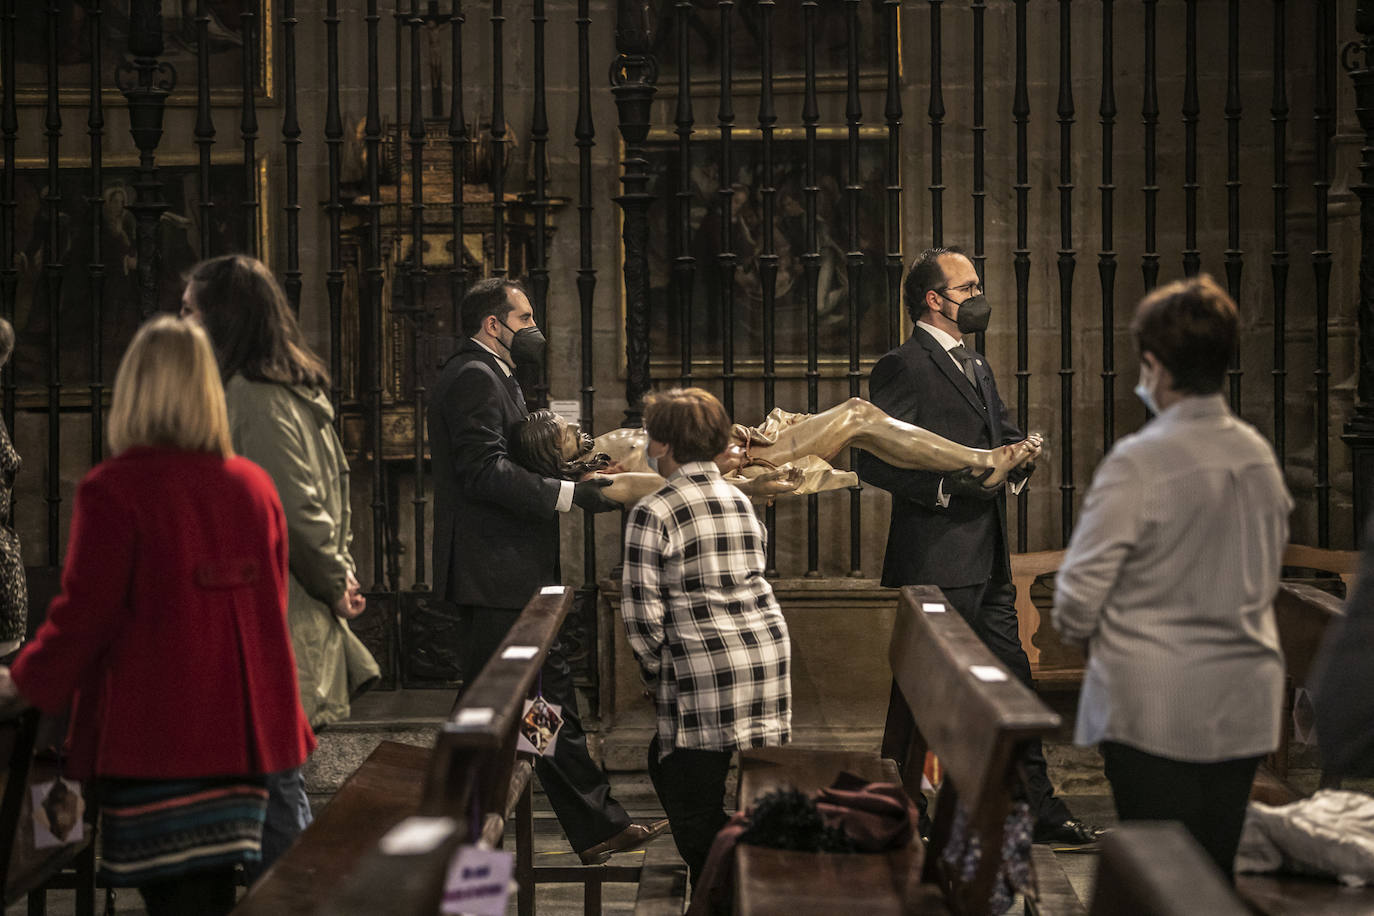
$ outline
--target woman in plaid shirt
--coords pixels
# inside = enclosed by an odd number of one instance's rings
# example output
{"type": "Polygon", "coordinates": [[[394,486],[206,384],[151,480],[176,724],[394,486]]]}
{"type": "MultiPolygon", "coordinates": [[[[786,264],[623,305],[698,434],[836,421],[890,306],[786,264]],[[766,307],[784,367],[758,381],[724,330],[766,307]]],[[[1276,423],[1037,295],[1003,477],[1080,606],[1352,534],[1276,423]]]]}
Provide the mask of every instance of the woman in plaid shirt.
{"type": "Polygon", "coordinates": [[[667,480],[660,489],[638,502],[630,512],[625,541],[622,608],[629,641],[657,706],[657,733],[649,746],[649,773],[695,885],[715,834],[727,820],[724,804],[725,781],[734,749],[782,745],[790,736],[790,650],[787,626],[765,576],[765,532],[746,497],[723,479],[714,459],[729,443],[731,422],[720,402],[706,390],[688,387],[650,397],[644,416],[649,460],[667,480]]]}

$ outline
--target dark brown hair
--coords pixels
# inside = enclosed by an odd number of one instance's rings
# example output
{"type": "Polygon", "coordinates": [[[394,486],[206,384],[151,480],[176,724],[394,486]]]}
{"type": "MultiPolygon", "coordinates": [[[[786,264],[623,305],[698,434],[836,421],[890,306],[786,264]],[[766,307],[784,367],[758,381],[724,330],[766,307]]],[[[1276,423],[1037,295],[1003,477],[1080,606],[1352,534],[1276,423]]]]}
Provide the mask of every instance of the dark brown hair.
{"type": "Polygon", "coordinates": [[[460,313],[462,332],[466,337],[471,337],[478,333],[486,317],[493,316],[504,323],[505,317],[513,308],[509,301],[509,292],[513,290],[525,293],[524,287],[519,282],[499,277],[494,277],[477,281],[466,292],[460,304],[460,313]]]}
{"type": "Polygon", "coordinates": [[[1150,293],[1140,302],[1131,326],[1140,353],[1151,352],[1171,374],[1175,390],[1188,394],[1211,394],[1221,390],[1238,339],[1239,319],[1237,305],[1210,275],[1203,274],[1196,277],[1177,281],[1158,288],[1150,293]]]}
{"type": "Polygon", "coordinates": [[[713,459],[725,449],[730,439],[731,421],[724,408],[716,397],[704,389],[693,387],[652,394],[647,398],[644,413],[644,425],[651,439],[666,444],[671,448],[674,461],[680,464],[713,459]]]}
{"type": "Polygon", "coordinates": [[[560,452],[560,431],[556,413],[547,409],[538,409],[529,414],[514,426],[508,444],[510,458],[525,468],[545,477],[579,481],[586,473],[604,470],[612,461],[605,453],[588,453],[570,461],[564,460],[560,452]]]}
{"type": "Polygon", "coordinates": [[[237,374],[249,380],[327,388],[330,380],[324,363],[307,344],[280,284],[261,261],[244,255],[225,255],[200,262],[186,275],[190,295],[213,346],[222,378],[226,381],[237,374]]]}
{"type": "Polygon", "coordinates": [[[958,255],[967,257],[966,251],[957,246],[927,248],[914,260],[903,283],[904,298],[909,316],[914,323],[927,309],[925,298],[929,290],[943,290],[946,280],[939,260],[942,255],[958,255]]]}

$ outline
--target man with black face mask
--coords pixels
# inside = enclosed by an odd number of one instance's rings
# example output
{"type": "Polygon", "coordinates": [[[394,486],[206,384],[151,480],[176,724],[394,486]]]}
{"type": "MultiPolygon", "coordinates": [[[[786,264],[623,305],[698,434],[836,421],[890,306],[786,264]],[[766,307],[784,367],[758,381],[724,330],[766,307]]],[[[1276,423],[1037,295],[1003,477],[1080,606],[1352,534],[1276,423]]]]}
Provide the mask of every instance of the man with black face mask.
{"type": "MultiPolygon", "coordinates": [[[[1006,533],[1005,489],[1018,493],[1033,470],[1033,462],[1011,473],[1006,484],[987,489],[971,471],[946,473],[898,469],[862,451],[856,463],[860,478],[893,494],[891,518],[882,582],[884,586],[936,585],[998,659],[1029,687],[1031,667],[1019,639],[1006,533]]],[[[915,260],[904,283],[904,296],[914,327],[910,339],[877,362],[870,378],[870,400],[890,415],[966,445],[985,448],[1016,442],[1024,437],[1007,415],[988,361],[963,343],[962,336],[986,330],[992,313],[973,264],[960,248],[927,249],[915,260]]],[[[1025,760],[1027,798],[1036,820],[1036,841],[1077,846],[1095,841],[1102,831],[1076,820],[1053,791],[1039,740],[1028,743],[1025,760]]]]}
{"type": "MultiPolygon", "coordinates": [[[[524,607],[541,586],[556,583],[559,515],[575,506],[595,512],[622,508],[600,493],[607,480],[574,482],[542,477],[514,463],[507,454],[508,431],[529,412],[514,374],[515,364],[539,364],[545,343],[528,298],[519,283],[495,277],[472,285],[459,307],[466,340],[443,369],[435,387],[427,421],[434,473],[435,519],[433,558],[435,594],[458,605],[470,622],[462,653],[463,675],[469,679],[480,672],[524,607]]],[[[552,755],[536,758],[536,772],[572,847],[588,865],[606,860],[611,854],[640,846],[666,830],[667,820],[648,825],[634,824],[612,796],[604,773],[590,757],[578,715],[570,668],[556,640],[541,673],[545,700],[561,706],[564,720],[552,755]]]]}

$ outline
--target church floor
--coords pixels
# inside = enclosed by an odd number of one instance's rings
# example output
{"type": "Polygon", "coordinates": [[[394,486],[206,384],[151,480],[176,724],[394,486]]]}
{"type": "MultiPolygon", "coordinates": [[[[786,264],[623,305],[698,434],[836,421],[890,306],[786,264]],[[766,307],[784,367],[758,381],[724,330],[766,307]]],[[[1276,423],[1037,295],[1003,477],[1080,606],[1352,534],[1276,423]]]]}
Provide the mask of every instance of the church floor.
{"type": "MultiPolygon", "coordinates": [[[[448,713],[453,693],[446,691],[400,691],[367,695],[356,702],[353,719],[325,731],[307,770],[307,785],[317,810],[381,739],[420,744],[430,744],[435,727],[448,713]]],[[[1107,826],[1115,824],[1115,814],[1098,755],[1093,749],[1077,748],[1063,740],[1046,742],[1045,749],[1053,779],[1075,815],[1086,822],[1107,826]]],[[[535,852],[537,864],[577,864],[543,795],[535,790],[535,852]]],[[[612,773],[614,793],[635,820],[653,820],[663,816],[646,773],[612,773]]],[[[581,885],[551,884],[537,888],[536,911],[541,916],[571,916],[582,913],[581,885]]],[[[1057,856],[1077,894],[1086,904],[1090,898],[1097,857],[1094,853],[1060,852],[1057,856]]],[[[606,884],[603,889],[603,914],[631,914],[636,887],[627,884],[606,884]]],[[[144,913],[138,893],[123,889],[116,894],[114,913],[124,916],[144,913]]],[[[57,916],[73,913],[71,892],[50,893],[47,912],[57,916]]],[[[1300,788],[1315,789],[1316,774],[1307,761],[1295,760],[1294,779],[1300,788]]],[[[618,855],[612,862],[633,865],[643,852],[618,855]]],[[[22,901],[6,909],[5,916],[20,916],[28,911],[22,901]]],[[[507,834],[507,848],[514,845],[513,826],[507,834]]],[[[666,835],[656,842],[671,844],[671,837],[666,835]]],[[[1373,785],[1347,786],[1368,791],[1373,785]]],[[[507,912],[515,914],[514,895],[507,912]]],[[[1009,912],[1020,913],[1019,902],[1009,912]]],[[[1066,703],[1071,714],[1072,697],[1066,703]]]]}

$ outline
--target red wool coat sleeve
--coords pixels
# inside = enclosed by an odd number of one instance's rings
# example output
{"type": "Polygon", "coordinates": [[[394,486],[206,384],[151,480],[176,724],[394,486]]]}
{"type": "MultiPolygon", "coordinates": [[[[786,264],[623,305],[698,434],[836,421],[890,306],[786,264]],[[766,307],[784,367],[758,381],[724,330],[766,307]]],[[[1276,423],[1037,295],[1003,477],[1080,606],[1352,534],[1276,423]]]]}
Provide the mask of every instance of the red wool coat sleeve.
{"type": "Polygon", "coordinates": [[[284,514],[269,476],[246,459],[153,449],[132,449],[94,469],[78,488],[61,595],[53,601],[44,624],[16,661],[12,673],[22,697],[48,712],[72,707],[68,769],[71,775],[163,779],[267,773],[300,765],[315,745],[301,709],[286,618],[287,547],[284,514]]]}

